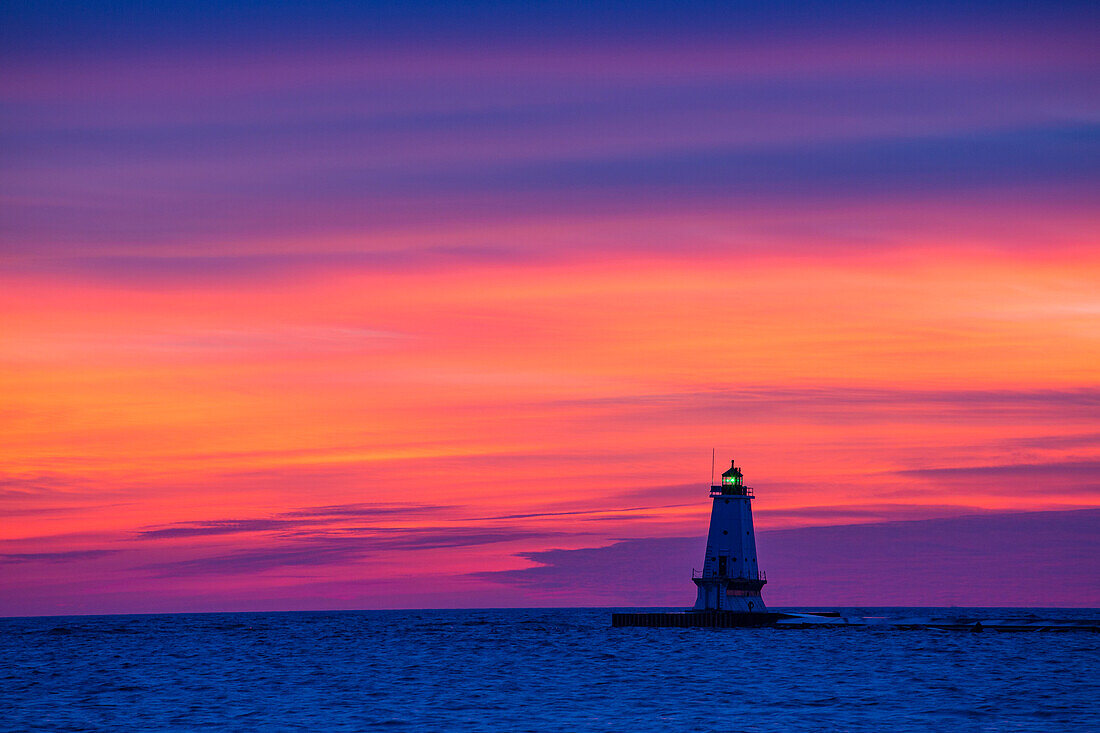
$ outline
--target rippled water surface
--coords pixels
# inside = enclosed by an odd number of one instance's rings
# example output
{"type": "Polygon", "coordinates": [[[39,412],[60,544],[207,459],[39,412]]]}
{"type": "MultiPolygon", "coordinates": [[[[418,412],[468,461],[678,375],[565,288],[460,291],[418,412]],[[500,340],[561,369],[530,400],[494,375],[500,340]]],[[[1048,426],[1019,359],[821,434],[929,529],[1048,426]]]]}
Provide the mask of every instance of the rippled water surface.
{"type": "MultiPolygon", "coordinates": [[[[610,609],[553,609],[175,615],[0,619],[0,730],[256,730],[715,731],[866,730],[1021,731],[1100,730],[1100,633],[977,633],[863,628],[798,630],[610,628],[610,609]]],[[[1098,617],[1097,611],[1042,611],[1063,618],[1098,617]]],[[[889,609],[880,612],[898,616],[930,615],[929,609],[889,609]]],[[[1002,611],[976,614],[990,618],[1007,615],[1002,611]]]]}

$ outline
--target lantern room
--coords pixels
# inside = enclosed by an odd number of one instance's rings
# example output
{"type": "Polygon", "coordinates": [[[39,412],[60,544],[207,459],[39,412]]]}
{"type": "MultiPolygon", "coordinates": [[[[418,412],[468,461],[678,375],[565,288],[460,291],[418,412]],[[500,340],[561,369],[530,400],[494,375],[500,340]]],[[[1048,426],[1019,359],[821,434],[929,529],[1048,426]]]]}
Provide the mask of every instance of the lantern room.
{"type": "Polygon", "coordinates": [[[735,465],[735,462],[731,461],[731,467],[722,474],[722,486],[743,486],[743,475],[740,468],[735,465]]]}

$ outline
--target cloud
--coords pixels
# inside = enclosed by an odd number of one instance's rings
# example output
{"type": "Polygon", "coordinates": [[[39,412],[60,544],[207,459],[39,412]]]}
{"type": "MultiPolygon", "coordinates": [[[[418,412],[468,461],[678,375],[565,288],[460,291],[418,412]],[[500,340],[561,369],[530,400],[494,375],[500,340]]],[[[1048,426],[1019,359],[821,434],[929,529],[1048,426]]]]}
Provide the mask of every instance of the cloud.
{"type": "Polygon", "coordinates": [[[0,563],[31,563],[36,562],[59,563],[76,562],[96,559],[118,553],[120,550],[100,550],[83,550],[48,552],[22,553],[8,553],[0,554],[0,563]]]}
{"type": "Polygon", "coordinates": [[[376,528],[352,530],[348,536],[308,536],[282,544],[243,550],[190,559],[145,565],[141,569],[152,571],[161,577],[176,577],[210,575],[231,575],[253,573],[288,567],[315,567],[337,565],[362,560],[380,552],[422,550],[469,547],[556,536],[561,534],[511,528],[451,527],[424,527],[420,528],[376,528]]]}
{"type": "MultiPolygon", "coordinates": [[[[597,509],[519,514],[499,515],[479,518],[486,520],[519,519],[564,516],[603,515],[608,514],[628,514],[657,509],[678,508],[688,506],[694,506],[694,504],[666,504],[665,505],[619,508],[597,509]]],[[[595,517],[598,518],[613,519],[617,517],[595,517]]]]}
{"type": "Polygon", "coordinates": [[[391,519],[402,516],[416,516],[444,511],[452,507],[437,505],[417,505],[370,503],[350,504],[310,507],[280,513],[268,518],[244,518],[183,522],[143,529],[136,534],[135,539],[159,539],[264,532],[284,532],[338,524],[350,518],[360,519],[381,517],[391,519]]]}
{"type": "Polygon", "coordinates": [[[999,441],[1002,445],[1012,448],[1047,449],[1079,448],[1084,447],[1090,448],[1100,445],[1100,433],[1078,433],[1066,435],[1038,435],[999,441]]]}
{"type": "MultiPolygon", "coordinates": [[[[790,199],[831,199],[853,195],[882,197],[899,194],[964,191],[974,188],[1038,182],[1092,184],[1095,168],[1095,153],[1091,149],[1097,128],[1085,125],[946,136],[905,137],[767,147],[751,150],[718,147],[629,157],[570,160],[492,168],[465,169],[434,176],[427,190],[439,192],[464,186],[489,192],[514,191],[549,193],[563,191],[635,193],[645,199],[703,197],[771,198],[781,195],[790,199]]],[[[339,185],[368,194],[378,186],[372,177],[349,175],[339,185]]]]}
{"type": "MultiPolygon", "coordinates": [[[[949,605],[1076,607],[1100,606],[1100,509],[1089,510],[1000,514],[766,531],[758,532],[759,565],[769,573],[764,600],[773,606],[800,605],[944,606],[949,605]]],[[[701,563],[706,540],[701,536],[621,540],[605,547],[519,553],[538,565],[524,569],[473,574],[480,580],[523,588],[535,603],[539,598],[572,599],[579,603],[637,606],[690,606],[695,597],[689,571],[701,563]]]]}
{"type": "MultiPolygon", "coordinates": [[[[808,519],[814,523],[836,524],[840,521],[847,523],[864,523],[880,521],[900,521],[914,519],[924,519],[942,516],[948,517],[969,514],[985,513],[989,511],[978,507],[953,504],[932,505],[920,504],[882,503],[884,504],[872,504],[822,506],[813,506],[783,509],[768,509],[754,510],[754,515],[768,524],[806,524],[808,519]]],[[[911,491],[906,494],[912,496],[911,491]]]]}
{"type": "Polygon", "coordinates": [[[686,483],[682,484],[669,484],[650,486],[645,486],[621,492],[615,492],[614,498],[633,500],[669,499],[695,495],[700,489],[699,483],[686,483]]]}
{"type": "Polygon", "coordinates": [[[1092,480],[1100,480],[1100,461],[1061,461],[1045,463],[1011,464],[992,465],[969,467],[949,467],[905,470],[894,472],[903,475],[913,475],[927,477],[960,477],[964,478],[981,477],[991,477],[1002,478],[1007,476],[1018,477],[1022,479],[1039,479],[1053,476],[1070,477],[1092,480]]]}
{"type": "Polygon", "coordinates": [[[282,517],[368,517],[402,515],[417,515],[444,511],[457,508],[451,505],[396,504],[378,503],[354,503],[348,504],[308,507],[278,514],[282,517]]]}
{"type": "Polygon", "coordinates": [[[707,391],[647,394],[579,400],[562,400],[552,404],[567,406],[634,406],[649,409],[695,402],[710,404],[724,400],[740,404],[815,403],[850,405],[870,404],[923,403],[937,407],[946,404],[989,406],[1003,405],[1047,405],[1052,404],[1088,407],[1100,407],[1100,388],[1088,387],[1061,389],[1001,390],[956,389],[952,390],[877,389],[867,388],[825,387],[797,388],[763,385],[730,390],[716,389],[707,391]]]}
{"type": "Polygon", "coordinates": [[[62,474],[45,473],[30,475],[12,475],[0,476],[0,498],[7,500],[17,500],[23,498],[31,498],[40,499],[44,497],[65,498],[70,498],[86,490],[92,484],[87,480],[62,474]]]}
{"type": "MultiPolygon", "coordinates": [[[[699,206],[748,214],[767,203],[787,213],[814,201],[856,200],[862,230],[874,199],[931,195],[952,201],[974,192],[1024,190],[1032,218],[1036,199],[1092,193],[1096,163],[1093,10],[1020,4],[1013,12],[986,2],[964,12],[943,3],[933,10],[875,9],[874,19],[892,24],[888,44],[861,3],[811,3],[799,12],[767,12],[734,2],[696,12],[679,3],[595,9],[594,4],[471,4],[368,11],[310,3],[308,12],[266,6],[260,13],[209,3],[123,3],[125,11],[88,3],[67,10],[62,24],[55,3],[6,3],[0,29],[6,72],[2,85],[5,247],[28,258],[9,266],[112,279],[161,281],[283,275],[322,267],[384,270],[510,259],[523,249],[523,234],[504,246],[422,247],[384,252],[250,252],[233,244],[295,233],[309,240],[331,233],[375,235],[434,222],[506,221],[518,218],[668,210],[687,216],[699,206]],[[217,243],[224,255],[178,256],[198,243],[217,243]]],[[[566,251],[573,233],[540,250],[566,251]]]]}
{"type": "Polygon", "coordinates": [[[85,477],[55,473],[38,473],[15,475],[0,475],[0,517],[44,515],[56,515],[124,505],[118,502],[107,504],[89,503],[89,498],[100,499],[116,498],[125,495],[126,491],[104,488],[101,484],[85,477]]]}
{"type": "MultiPolygon", "coordinates": [[[[481,247],[457,245],[382,251],[310,251],[246,254],[108,254],[93,256],[26,257],[6,265],[9,270],[58,274],[74,274],[117,281],[182,281],[207,280],[216,281],[254,276],[267,277],[336,268],[384,272],[424,268],[441,268],[464,264],[494,264],[519,262],[531,258],[520,251],[501,247],[481,247]]],[[[366,330],[358,335],[393,338],[406,335],[366,330]]],[[[311,340],[324,339],[326,331],[302,335],[311,340]]],[[[358,329],[344,329],[333,334],[355,336],[358,329]]],[[[266,337],[251,333],[246,335],[246,341],[266,337]]]]}
{"type": "Polygon", "coordinates": [[[1041,491],[1048,494],[1056,492],[1064,493],[1097,494],[1100,490],[1100,460],[1068,460],[1052,462],[912,469],[892,472],[896,475],[912,476],[950,485],[965,486],[970,492],[984,485],[992,485],[1006,493],[1013,493],[1041,491]]]}
{"type": "Polygon", "coordinates": [[[961,389],[944,390],[845,388],[841,387],[791,388],[763,385],[733,389],[633,395],[575,400],[561,400],[541,403],[551,409],[585,407],[598,414],[602,411],[639,420],[664,422],[671,418],[702,420],[725,419],[734,414],[747,418],[773,420],[827,417],[830,421],[861,422],[876,419],[896,420],[900,409],[908,416],[921,415],[939,418],[949,414],[954,420],[981,421],[1011,418],[1062,419],[1069,415],[1092,416],[1100,409],[1100,389],[1092,387],[1062,389],[990,390],[961,389]]]}
{"type": "Polygon", "coordinates": [[[235,520],[219,520],[200,522],[185,522],[159,528],[142,530],[137,533],[136,539],[160,539],[259,532],[267,532],[295,528],[311,522],[273,519],[239,519],[235,520]]]}

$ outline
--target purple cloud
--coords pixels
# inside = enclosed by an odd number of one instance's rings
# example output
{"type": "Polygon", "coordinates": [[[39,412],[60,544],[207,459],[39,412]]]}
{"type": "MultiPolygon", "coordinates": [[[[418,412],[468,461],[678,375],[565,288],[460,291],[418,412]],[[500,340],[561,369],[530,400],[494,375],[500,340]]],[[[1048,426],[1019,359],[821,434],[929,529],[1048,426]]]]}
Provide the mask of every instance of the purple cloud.
{"type": "Polygon", "coordinates": [[[438,505],[414,505],[367,503],[357,503],[303,508],[278,514],[268,518],[249,518],[183,522],[160,527],[147,528],[138,532],[134,539],[159,539],[262,532],[290,532],[307,528],[335,525],[351,518],[359,519],[382,517],[415,516],[445,511],[453,507],[438,505]]]}
{"type": "Polygon", "coordinates": [[[349,504],[310,507],[279,513],[279,517],[329,517],[334,518],[387,516],[400,515],[419,515],[427,513],[435,513],[455,509],[454,505],[393,504],[377,503],[353,503],[349,504]]]}
{"type": "Polygon", "coordinates": [[[499,515],[479,518],[485,520],[521,519],[563,516],[579,516],[599,514],[633,514],[639,512],[657,509],[676,508],[687,506],[693,506],[693,504],[666,504],[662,505],[621,508],[594,509],[518,514],[499,515]]]}
{"type": "MultiPolygon", "coordinates": [[[[954,605],[999,606],[1096,607],[1100,602],[1100,508],[1075,511],[999,514],[758,532],[759,561],[770,577],[764,599],[772,606],[811,605],[832,606],[941,606],[954,605]]],[[[695,598],[689,572],[701,562],[706,539],[699,537],[628,539],[600,548],[519,553],[539,565],[525,569],[475,574],[478,579],[522,588],[534,600],[550,597],[580,603],[632,606],[689,606],[695,598]]]]}
{"type": "Polygon", "coordinates": [[[400,528],[364,528],[328,535],[311,534],[285,543],[182,560],[144,565],[141,569],[152,571],[161,577],[177,577],[207,575],[230,575],[261,572],[280,568],[329,566],[364,560],[380,552],[406,551],[469,547],[556,536],[562,533],[536,531],[505,527],[488,529],[480,527],[450,527],[400,528]]]}
{"type": "Polygon", "coordinates": [[[897,475],[913,476],[951,485],[961,485],[972,489],[985,485],[995,485],[1002,491],[1031,492],[1038,489],[1048,493],[1059,492],[1091,495],[1100,492],[1100,460],[1071,460],[1041,463],[987,465],[982,466],[911,469],[893,472],[897,475]]]}
{"type": "Polygon", "coordinates": [[[303,520],[255,519],[237,519],[235,520],[218,520],[202,522],[184,522],[164,527],[139,531],[134,539],[169,539],[173,538],[276,531],[297,528],[306,524],[317,524],[303,520]]]}
{"type": "Polygon", "coordinates": [[[95,549],[97,550],[83,550],[48,552],[20,553],[0,553],[0,563],[27,563],[38,562],[57,563],[76,562],[96,559],[118,553],[120,550],[95,549]]]}
{"type": "Polygon", "coordinates": [[[550,407],[572,408],[582,406],[614,414],[635,416],[640,420],[666,421],[671,417],[700,419],[725,419],[732,414],[764,418],[825,417],[832,421],[866,421],[879,415],[894,420],[900,407],[910,414],[926,413],[930,418],[950,413],[952,418],[978,421],[1014,417],[1038,419],[1061,419],[1068,415],[1092,416],[1100,409],[1100,389],[1089,387],[1062,389],[1002,390],[933,390],[846,388],[796,388],[756,386],[733,389],[717,388],[709,391],[655,394],[557,401],[544,404],[550,407]]]}
{"type": "Polygon", "coordinates": [[[1085,480],[1096,481],[1100,480],[1100,461],[1061,461],[1046,463],[1008,464],[967,467],[949,467],[906,470],[895,472],[904,475],[913,475],[927,477],[943,477],[958,478],[1016,477],[1033,480],[1047,478],[1052,476],[1073,477],[1085,480]]]}

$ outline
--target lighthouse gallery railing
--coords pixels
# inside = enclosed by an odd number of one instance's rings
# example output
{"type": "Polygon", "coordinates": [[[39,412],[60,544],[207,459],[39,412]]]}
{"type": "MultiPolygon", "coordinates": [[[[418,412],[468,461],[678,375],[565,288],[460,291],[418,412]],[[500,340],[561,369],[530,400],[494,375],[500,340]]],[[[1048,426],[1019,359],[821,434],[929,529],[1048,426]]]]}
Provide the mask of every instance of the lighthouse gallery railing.
{"type": "Polygon", "coordinates": [[[713,485],[710,490],[710,497],[729,496],[743,496],[754,497],[754,492],[753,488],[746,486],[725,486],[713,485]]]}
{"type": "MultiPolygon", "coordinates": [[[[745,580],[762,580],[766,581],[766,572],[761,570],[758,574],[756,578],[744,578],[729,576],[719,576],[715,575],[716,578],[723,578],[745,580]]],[[[703,570],[697,570],[693,568],[692,571],[692,578],[704,578],[703,570]]]]}

